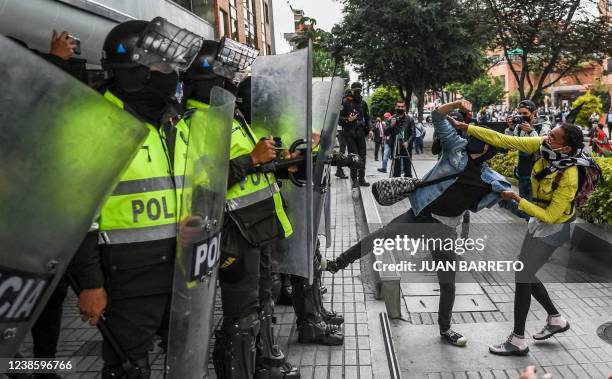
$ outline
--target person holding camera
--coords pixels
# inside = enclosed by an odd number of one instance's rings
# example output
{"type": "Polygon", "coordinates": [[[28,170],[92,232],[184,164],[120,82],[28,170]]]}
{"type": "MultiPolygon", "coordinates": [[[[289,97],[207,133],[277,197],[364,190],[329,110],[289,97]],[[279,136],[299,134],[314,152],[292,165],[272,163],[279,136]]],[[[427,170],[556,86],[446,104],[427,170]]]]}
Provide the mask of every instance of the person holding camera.
{"type": "MultiPolygon", "coordinates": [[[[519,103],[516,113],[507,119],[508,127],[503,134],[521,137],[533,137],[544,136],[548,134],[550,130],[550,124],[546,121],[538,122],[536,117],[537,109],[535,103],[530,100],[524,100],[519,103]]],[[[518,180],[519,195],[524,198],[531,199],[532,195],[531,186],[531,173],[534,163],[533,158],[533,154],[522,151],[519,151],[518,164],[514,172],[515,176],[518,180]]]]}
{"type": "Polygon", "coordinates": [[[353,187],[370,185],[365,179],[366,145],[366,137],[369,133],[371,129],[371,121],[368,106],[361,96],[362,88],[362,84],[358,82],[354,82],[351,86],[351,93],[346,96],[343,101],[339,121],[340,126],[342,126],[344,140],[346,144],[349,154],[357,154],[360,158],[361,165],[359,169],[351,168],[351,178],[353,187]]]}

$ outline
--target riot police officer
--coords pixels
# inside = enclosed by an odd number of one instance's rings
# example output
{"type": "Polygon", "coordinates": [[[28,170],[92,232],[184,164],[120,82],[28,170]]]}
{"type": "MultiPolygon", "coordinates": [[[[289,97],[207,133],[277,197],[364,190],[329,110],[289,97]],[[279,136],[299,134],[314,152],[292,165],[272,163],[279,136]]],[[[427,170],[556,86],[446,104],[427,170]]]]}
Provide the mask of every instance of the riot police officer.
{"type": "MultiPolygon", "coordinates": [[[[258,170],[259,165],[272,161],[276,156],[273,139],[258,139],[249,127],[250,117],[250,77],[238,87],[238,103],[242,112],[238,111],[231,134],[230,163],[221,249],[221,261],[219,271],[223,317],[222,327],[215,334],[216,338],[213,356],[216,375],[220,378],[299,378],[299,371],[288,363],[275,342],[272,330],[272,318],[274,303],[272,299],[271,258],[272,242],[291,235],[292,228],[285,212],[276,179],[272,173],[263,173],[258,170]]],[[[210,100],[211,89],[216,86],[231,90],[234,86],[225,69],[220,71],[217,56],[221,44],[213,41],[205,41],[200,53],[184,76],[187,113],[186,118],[188,124],[191,109],[206,108],[210,100]]]]}
{"type": "MultiPolygon", "coordinates": [[[[138,370],[141,378],[148,378],[150,374],[148,355],[155,334],[166,340],[174,270],[179,192],[182,186],[188,129],[184,122],[170,123],[166,113],[176,91],[178,80],[177,69],[186,69],[195,56],[187,52],[179,57],[165,57],[162,53],[138,44],[148,41],[155,44],[157,36],[168,35],[162,29],[170,24],[158,17],[150,22],[135,20],[119,24],[111,30],[104,41],[102,67],[112,75],[104,98],[145,122],[149,130],[148,136],[122,176],[119,183],[100,210],[98,220],[81,245],[72,265],[71,272],[83,289],[79,296],[79,306],[83,319],[95,325],[104,311],[107,325],[138,370]]],[[[122,378],[126,375],[120,358],[109,341],[104,340],[102,353],[104,362],[101,378],[122,378]]],[[[172,40],[166,38],[165,43],[174,44],[172,40]]],[[[200,38],[192,35],[192,43],[200,38]]]]}

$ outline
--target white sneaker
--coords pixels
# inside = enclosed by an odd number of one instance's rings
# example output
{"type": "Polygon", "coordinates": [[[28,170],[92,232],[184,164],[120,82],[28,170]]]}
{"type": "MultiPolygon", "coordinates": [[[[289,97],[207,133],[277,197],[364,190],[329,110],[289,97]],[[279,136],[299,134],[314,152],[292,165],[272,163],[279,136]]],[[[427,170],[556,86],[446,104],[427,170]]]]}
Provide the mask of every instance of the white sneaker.
{"type": "Polygon", "coordinates": [[[547,318],[547,322],[544,328],[538,333],[533,334],[532,336],[534,340],[545,340],[549,338],[558,333],[564,332],[570,329],[570,323],[560,315],[556,315],[552,316],[550,314],[547,318]]]}
{"type": "Polygon", "coordinates": [[[498,345],[493,345],[489,346],[489,350],[492,354],[506,356],[516,355],[517,356],[522,356],[526,355],[529,351],[526,340],[525,340],[524,336],[520,336],[513,333],[511,333],[506,342],[498,345]]]}

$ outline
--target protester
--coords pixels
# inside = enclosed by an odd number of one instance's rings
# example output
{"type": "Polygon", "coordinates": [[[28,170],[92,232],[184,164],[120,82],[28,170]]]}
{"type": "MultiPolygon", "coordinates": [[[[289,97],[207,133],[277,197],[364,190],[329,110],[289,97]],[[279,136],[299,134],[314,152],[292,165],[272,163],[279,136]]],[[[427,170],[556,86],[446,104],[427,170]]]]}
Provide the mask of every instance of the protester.
{"type": "Polygon", "coordinates": [[[351,178],[353,187],[370,185],[365,179],[366,149],[366,143],[365,138],[371,128],[371,121],[368,106],[362,96],[362,84],[358,82],[351,83],[351,93],[344,98],[340,115],[340,123],[343,129],[343,137],[347,146],[349,154],[357,154],[360,158],[361,166],[359,169],[351,168],[351,178]]]}
{"type": "Polygon", "coordinates": [[[383,158],[382,167],[377,169],[379,172],[386,173],[387,169],[388,162],[390,158],[392,149],[395,139],[395,134],[387,134],[391,132],[391,113],[387,112],[383,115],[384,119],[383,124],[384,129],[383,131],[384,137],[383,154],[383,158]]]}
{"type": "MultiPolygon", "coordinates": [[[[468,114],[471,110],[471,103],[463,100],[443,105],[433,112],[432,116],[434,123],[435,132],[439,137],[443,152],[439,161],[429,173],[424,176],[422,180],[432,180],[454,174],[458,176],[433,185],[416,189],[409,197],[412,208],[394,219],[389,224],[364,238],[333,260],[326,262],[327,271],[337,272],[356,260],[372,251],[374,241],[381,238],[392,238],[410,233],[420,237],[422,232],[434,233],[437,238],[449,238],[453,239],[457,236],[456,227],[462,222],[464,213],[468,210],[478,211],[496,204],[501,200],[500,193],[511,188],[510,183],[501,175],[491,169],[484,163],[495,154],[495,149],[473,138],[464,139],[454,130],[446,116],[455,108],[459,108],[468,114]],[[425,224],[426,230],[419,229],[419,224],[425,224]]],[[[437,273],[440,286],[440,298],[438,316],[441,337],[453,345],[464,346],[468,339],[451,328],[452,311],[455,297],[455,272],[451,270],[439,270],[437,273]]],[[[448,248],[439,250],[434,247],[430,252],[435,262],[453,262],[457,259],[455,252],[448,248]]]]}
{"type": "Polygon", "coordinates": [[[501,192],[504,200],[511,201],[522,211],[530,216],[528,230],[522,245],[519,259],[524,265],[524,269],[515,275],[516,286],[514,308],[514,330],[503,344],[490,346],[490,352],[499,355],[526,355],[529,350],[525,337],[525,325],[531,302],[531,295],[542,305],[548,314],[546,326],[539,332],[533,335],[534,340],[543,340],[569,329],[569,323],[559,312],[551,300],[545,287],[535,274],[550,258],[557,248],[570,239],[570,224],[575,218],[576,209],[574,201],[579,188],[579,168],[591,167],[595,164],[592,159],[583,153],[583,131],[577,126],[568,123],[554,128],[547,137],[520,137],[504,135],[488,129],[471,125],[457,124],[460,129],[467,130],[468,134],[494,146],[539,154],[531,172],[533,195],[533,202],[511,191],[501,192]]]}
{"type": "Polygon", "coordinates": [[[590,136],[590,144],[592,148],[593,153],[599,156],[605,156],[612,153],[612,147],[608,138],[605,133],[603,129],[603,124],[594,123],[590,136]]]}

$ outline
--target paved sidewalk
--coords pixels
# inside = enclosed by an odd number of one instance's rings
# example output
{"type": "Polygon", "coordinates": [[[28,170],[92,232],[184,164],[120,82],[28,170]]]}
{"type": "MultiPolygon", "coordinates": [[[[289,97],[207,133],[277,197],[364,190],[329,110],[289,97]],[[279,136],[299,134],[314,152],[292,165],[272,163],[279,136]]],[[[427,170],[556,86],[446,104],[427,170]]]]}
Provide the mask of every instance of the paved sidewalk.
{"type": "MultiPolygon", "coordinates": [[[[344,330],[345,342],[343,346],[319,346],[298,343],[293,308],[288,306],[276,306],[277,325],[275,327],[279,343],[287,355],[290,362],[299,366],[304,379],[343,378],[355,379],[388,378],[389,374],[379,321],[379,312],[385,311],[384,303],[374,300],[373,294],[362,285],[360,266],[358,261],[345,270],[335,275],[323,273],[323,284],[328,290],[324,298],[325,306],[343,314],[345,318],[344,330]]],[[[76,298],[70,290],[64,305],[64,314],[58,352],[58,357],[71,358],[80,372],[63,376],[67,378],[99,378],[103,362],[100,357],[101,351],[101,337],[97,330],[80,320],[76,306],[76,298]]],[[[337,255],[357,241],[354,209],[351,195],[350,180],[341,180],[333,177],[332,184],[331,247],[326,248],[325,238],[321,239],[322,254],[329,258],[337,255]]],[[[153,366],[153,378],[161,378],[163,374],[164,355],[157,346],[150,355],[153,366]]],[[[32,343],[29,337],[20,349],[24,356],[31,356],[32,343]]],[[[219,324],[221,317],[220,303],[218,298],[215,311],[215,323],[219,324]]],[[[216,377],[209,360],[211,378],[216,377]]]]}
{"type": "MultiPolygon", "coordinates": [[[[540,372],[552,372],[555,378],[605,378],[612,373],[612,345],[606,343],[596,335],[597,328],[605,322],[612,321],[612,284],[592,282],[574,283],[559,283],[552,269],[539,275],[545,283],[549,281],[554,283],[547,284],[551,297],[560,311],[570,320],[571,328],[568,332],[538,343],[528,338],[531,352],[527,357],[515,358],[497,357],[488,353],[488,345],[503,342],[512,329],[513,315],[514,281],[512,276],[483,274],[477,275],[467,283],[458,283],[453,322],[455,328],[470,338],[466,348],[459,348],[441,343],[437,323],[438,287],[435,278],[422,276],[415,278],[415,274],[402,274],[402,294],[405,306],[402,320],[392,320],[392,328],[403,378],[518,378],[520,370],[531,364],[538,366],[540,372]]],[[[488,239],[487,248],[513,260],[518,254],[526,226],[508,212],[496,207],[472,215],[471,221],[473,226],[486,226],[496,232],[488,239]]],[[[546,314],[540,305],[534,300],[528,318],[526,331],[528,335],[541,329],[545,322],[546,314]]],[[[377,206],[383,224],[409,209],[410,205],[407,199],[395,205],[388,207],[377,206]]],[[[427,154],[415,156],[414,164],[420,177],[436,163],[435,158],[425,148],[427,154]]],[[[370,159],[367,166],[366,176],[371,183],[388,176],[375,171],[381,164],[370,159]]],[[[555,252],[555,257],[568,254],[569,249],[565,247],[555,252]]],[[[410,258],[396,253],[396,261],[410,258]]],[[[373,157],[373,152],[369,151],[367,157],[373,157]]]]}

